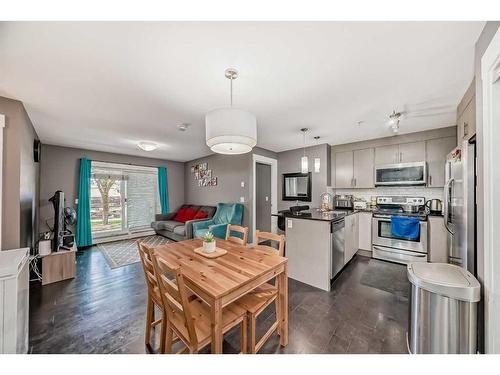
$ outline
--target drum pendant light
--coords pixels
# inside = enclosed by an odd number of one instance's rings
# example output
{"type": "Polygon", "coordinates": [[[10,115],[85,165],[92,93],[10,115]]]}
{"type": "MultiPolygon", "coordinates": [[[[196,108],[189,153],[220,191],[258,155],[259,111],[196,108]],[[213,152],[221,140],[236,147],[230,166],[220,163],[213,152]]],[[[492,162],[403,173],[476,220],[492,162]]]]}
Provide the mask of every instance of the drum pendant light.
{"type": "Polygon", "coordinates": [[[207,113],[205,117],[206,129],[206,144],[213,152],[223,154],[241,154],[250,152],[257,143],[257,123],[256,118],[252,113],[232,107],[233,102],[232,93],[233,80],[237,78],[238,72],[234,69],[227,69],[224,76],[230,80],[230,108],[217,109],[207,113]]]}

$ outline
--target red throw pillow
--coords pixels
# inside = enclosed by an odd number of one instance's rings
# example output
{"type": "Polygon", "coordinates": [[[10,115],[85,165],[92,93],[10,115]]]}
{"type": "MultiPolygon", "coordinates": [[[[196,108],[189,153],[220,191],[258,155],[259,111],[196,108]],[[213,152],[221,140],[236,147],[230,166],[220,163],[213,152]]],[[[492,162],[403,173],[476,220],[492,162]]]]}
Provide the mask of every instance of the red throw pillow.
{"type": "Polygon", "coordinates": [[[191,208],[187,208],[185,216],[185,221],[193,220],[197,212],[197,210],[191,208]]]}
{"type": "Polygon", "coordinates": [[[187,220],[185,219],[187,212],[187,208],[182,208],[178,210],[174,218],[174,221],[183,222],[183,223],[187,220]]]}
{"type": "Polygon", "coordinates": [[[199,211],[195,214],[195,215],[193,219],[203,219],[208,218],[208,214],[205,212],[201,210],[199,211]]]}

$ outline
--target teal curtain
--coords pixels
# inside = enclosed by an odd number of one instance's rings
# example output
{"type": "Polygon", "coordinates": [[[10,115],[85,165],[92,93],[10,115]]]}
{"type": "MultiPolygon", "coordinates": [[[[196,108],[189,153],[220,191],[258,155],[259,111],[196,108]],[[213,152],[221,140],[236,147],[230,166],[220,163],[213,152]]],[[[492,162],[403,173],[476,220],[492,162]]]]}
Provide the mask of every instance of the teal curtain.
{"type": "Polygon", "coordinates": [[[169,211],[169,199],[168,190],[167,171],[167,167],[158,167],[158,185],[160,201],[161,210],[161,214],[167,214],[169,211]]]}
{"type": "Polygon", "coordinates": [[[78,195],[77,216],[76,239],[76,243],[78,247],[92,246],[92,236],[90,212],[90,202],[91,180],[91,161],[83,157],[80,161],[80,167],[79,188],[78,195]]]}

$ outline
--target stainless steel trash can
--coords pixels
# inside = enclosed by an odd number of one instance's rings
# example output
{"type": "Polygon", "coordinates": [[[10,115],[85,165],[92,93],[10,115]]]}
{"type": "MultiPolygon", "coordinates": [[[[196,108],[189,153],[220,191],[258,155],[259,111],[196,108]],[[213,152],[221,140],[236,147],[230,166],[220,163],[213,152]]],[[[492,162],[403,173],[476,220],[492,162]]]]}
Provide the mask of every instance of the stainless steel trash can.
{"type": "Polygon", "coordinates": [[[409,309],[409,320],[407,336],[409,352],[414,354],[425,353],[447,354],[476,353],[477,325],[477,305],[480,299],[480,285],[476,278],[469,272],[455,265],[442,263],[409,263],[407,267],[407,273],[411,286],[411,291],[409,309]]]}

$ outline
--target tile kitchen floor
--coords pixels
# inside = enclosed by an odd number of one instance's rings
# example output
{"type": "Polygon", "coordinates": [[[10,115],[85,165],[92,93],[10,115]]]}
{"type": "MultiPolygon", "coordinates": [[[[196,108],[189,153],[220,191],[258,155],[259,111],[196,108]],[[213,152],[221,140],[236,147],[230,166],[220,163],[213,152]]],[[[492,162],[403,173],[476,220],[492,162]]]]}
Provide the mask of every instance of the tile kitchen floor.
{"type": "MultiPolygon", "coordinates": [[[[97,247],[77,253],[77,275],[75,279],[41,287],[37,284],[32,284],[30,292],[30,353],[147,353],[143,338],[146,302],[146,288],[140,263],[111,270],[97,247]]],[[[259,353],[407,353],[406,334],[408,307],[408,298],[362,284],[361,279],[371,261],[372,270],[380,264],[381,272],[387,269],[388,264],[358,255],[350,262],[342,273],[334,282],[332,292],[325,292],[294,280],[289,279],[289,346],[280,348],[278,336],[274,334],[263,347],[259,353]]],[[[233,353],[239,351],[239,333],[237,328],[225,335],[224,353],[233,353]]],[[[272,304],[261,316],[258,326],[258,334],[262,334],[274,319],[274,308],[272,304]]],[[[153,340],[154,346],[158,347],[157,335],[153,340]]],[[[390,263],[388,267],[404,267],[390,263]]],[[[407,280],[396,280],[401,284],[407,280]]],[[[202,351],[209,352],[209,347],[202,351]]]]}

